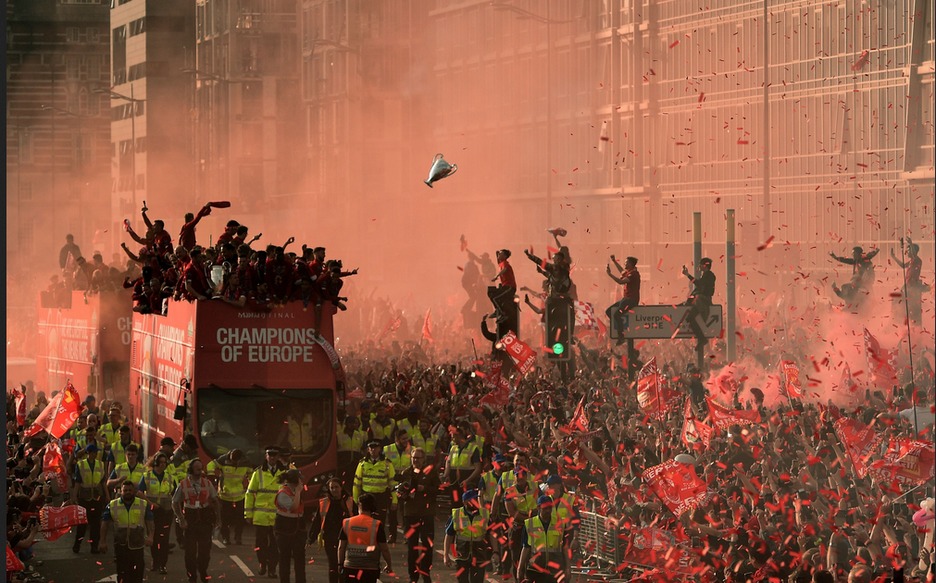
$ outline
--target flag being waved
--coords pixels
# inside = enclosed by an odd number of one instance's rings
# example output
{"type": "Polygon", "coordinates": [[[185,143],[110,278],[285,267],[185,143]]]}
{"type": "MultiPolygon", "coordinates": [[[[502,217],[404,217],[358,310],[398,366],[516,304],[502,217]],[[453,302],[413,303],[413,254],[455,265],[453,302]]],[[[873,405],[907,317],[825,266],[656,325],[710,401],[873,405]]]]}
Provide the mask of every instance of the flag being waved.
{"type": "Polygon", "coordinates": [[[536,358],[536,352],[516,336],[512,330],[500,339],[500,343],[513,361],[515,366],[523,376],[532,369],[535,364],[536,358]]]}
{"type": "Polygon", "coordinates": [[[834,422],[834,429],[837,435],[854,467],[859,478],[864,478],[868,472],[868,461],[883,438],[875,432],[873,428],[864,424],[860,421],[843,417],[834,422]]]}
{"type": "Polygon", "coordinates": [[[432,334],[431,319],[431,307],[427,311],[423,324],[422,329],[422,338],[432,345],[434,341],[432,334]]]}
{"type": "Polygon", "coordinates": [[[892,387],[900,384],[898,380],[896,370],[894,364],[894,356],[893,352],[882,348],[879,342],[866,327],[863,331],[864,342],[867,360],[872,382],[879,387],[892,387]]]}
{"type": "Polygon", "coordinates": [[[654,419],[662,419],[669,409],[674,395],[662,381],[662,378],[654,356],[641,368],[637,378],[637,401],[642,412],[654,419]]]}
{"type": "Polygon", "coordinates": [[[24,435],[27,439],[43,431],[47,432],[51,437],[59,439],[70,429],[80,415],[82,407],[79,395],[74,386],[69,382],[64,389],[55,396],[26,431],[24,435]]]}
{"type": "Polygon", "coordinates": [[[708,502],[709,494],[706,483],[696,475],[695,467],[690,464],[681,463],[674,460],[670,460],[661,464],[647,469],[642,473],[641,478],[660,499],[677,517],[688,511],[708,502]]]}
{"type": "Polygon", "coordinates": [[[61,507],[43,506],[39,512],[39,518],[40,530],[48,541],[53,541],[68,533],[72,525],[88,524],[87,511],[84,507],[77,505],[69,505],[61,507]]]}
{"type": "Polygon", "coordinates": [[[787,395],[791,399],[802,399],[803,393],[800,378],[800,373],[798,367],[793,361],[781,360],[780,365],[783,381],[783,385],[787,395]]]}
{"type": "Polygon", "coordinates": [[[892,438],[882,459],[871,463],[869,467],[869,473],[881,482],[889,483],[895,481],[899,484],[906,486],[918,486],[935,479],[934,470],[936,470],[936,460],[933,443],[905,438],[892,438]]]}
{"type": "Polygon", "coordinates": [[[734,425],[745,425],[761,423],[760,412],[756,409],[746,410],[730,409],[718,403],[709,397],[705,399],[707,400],[709,411],[709,418],[714,427],[721,429],[726,429],[734,425]]]}
{"type": "Polygon", "coordinates": [[[708,425],[696,419],[689,400],[687,398],[685,408],[684,423],[682,433],[682,441],[686,446],[691,447],[695,444],[701,442],[707,449],[709,446],[714,429],[708,425]]]}

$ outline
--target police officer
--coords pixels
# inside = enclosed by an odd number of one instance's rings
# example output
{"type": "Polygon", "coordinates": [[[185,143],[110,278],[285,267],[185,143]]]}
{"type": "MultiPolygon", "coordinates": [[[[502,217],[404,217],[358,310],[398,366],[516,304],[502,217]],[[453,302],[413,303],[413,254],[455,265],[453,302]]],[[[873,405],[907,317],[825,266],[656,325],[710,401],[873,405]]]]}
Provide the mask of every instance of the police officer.
{"type": "Polygon", "coordinates": [[[395,472],[392,464],[383,457],[381,443],[377,440],[373,440],[368,443],[368,456],[360,462],[356,470],[352,494],[355,503],[360,504],[360,499],[363,494],[371,494],[379,518],[386,517],[388,509],[392,506],[396,510],[397,494],[393,491],[395,472]]]}
{"type": "Polygon", "coordinates": [[[115,535],[114,547],[118,581],[122,583],[142,583],[144,579],[144,547],[153,545],[154,518],[145,500],[137,497],[135,484],[128,479],[122,483],[120,496],[111,501],[103,511],[99,549],[105,553],[107,549],[107,537],[110,524],[113,523],[115,535]]]}
{"type": "Polygon", "coordinates": [[[289,583],[290,577],[290,564],[292,564],[296,573],[295,583],[305,583],[305,552],[306,536],[301,499],[302,490],[300,470],[291,469],[280,473],[279,480],[282,484],[275,497],[276,513],[274,525],[274,530],[279,554],[278,558],[280,583],[289,583]]]}
{"type": "Polygon", "coordinates": [[[438,444],[438,436],[432,432],[432,423],[427,417],[421,416],[418,421],[417,427],[410,434],[411,440],[414,446],[419,447],[424,450],[427,456],[427,464],[437,468],[440,451],[438,444]]]}
{"type": "MultiPolygon", "coordinates": [[[[495,504],[499,484],[504,474],[512,470],[513,466],[513,460],[501,454],[496,454],[493,458],[492,469],[482,474],[479,485],[483,505],[490,513],[491,535],[491,543],[494,555],[493,561],[499,567],[504,563],[501,550],[506,551],[506,532],[504,521],[506,516],[503,504],[495,504]]],[[[498,568],[499,574],[507,574],[508,571],[498,568]]]]}
{"type": "MultiPolygon", "coordinates": [[[[394,443],[388,445],[383,448],[383,454],[385,459],[390,462],[393,467],[395,476],[399,476],[405,470],[411,466],[411,449],[407,430],[399,427],[394,431],[394,443]]],[[[388,544],[395,544],[397,539],[398,519],[398,504],[392,504],[389,513],[388,522],[389,526],[388,535],[388,544]]],[[[392,485],[395,492],[399,484],[399,480],[395,479],[392,485]]]]}
{"type": "Polygon", "coordinates": [[[552,498],[554,502],[553,514],[559,527],[563,532],[563,546],[567,560],[571,558],[571,551],[575,536],[581,523],[578,507],[579,503],[574,493],[565,491],[563,480],[559,475],[551,474],[546,480],[544,493],[552,498]]]}
{"type": "Polygon", "coordinates": [[[214,487],[204,474],[202,460],[195,458],[188,463],[187,475],[180,483],[173,497],[172,506],[179,524],[185,532],[185,566],[189,582],[194,583],[197,571],[203,583],[209,580],[207,570],[210,563],[211,535],[220,514],[219,499],[214,487]]]}
{"type": "Polygon", "coordinates": [[[99,550],[99,538],[105,491],[105,464],[98,459],[98,447],[95,443],[91,443],[84,449],[88,457],[77,462],[73,478],[72,499],[86,509],[88,524],[78,524],[75,530],[75,541],[72,548],[74,553],[79,553],[81,544],[87,529],[90,529],[90,536],[91,554],[98,554],[104,551],[99,550]]]}
{"type": "Polygon", "coordinates": [[[450,566],[452,562],[449,551],[454,541],[456,551],[455,558],[458,583],[483,583],[485,566],[490,562],[490,549],[487,542],[489,523],[489,514],[481,504],[478,491],[470,488],[462,496],[462,506],[452,509],[451,517],[446,527],[443,551],[443,559],[445,566],[450,566]]]}
{"type": "Polygon", "coordinates": [[[268,574],[270,578],[275,578],[278,556],[273,528],[275,521],[275,498],[278,491],[278,475],[286,469],[278,462],[278,448],[269,445],[265,450],[265,462],[253,472],[246,491],[244,515],[247,523],[255,526],[257,557],[260,564],[259,575],[268,574]]]}
{"type": "Polygon", "coordinates": [[[481,474],[481,451],[465,428],[458,428],[454,433],[454,442],[450,449],[449,456],[446,462],[443,479],[451,485],[451,492],[453,507],[460,504],[462,493],[475,487],[481,474]]]}
{"type": "Polygon", "coordinates": [[[151,547],[152,569],[164,575],[167,571],[166,566],[168,558],[170,530],[174,515],[172,507],[172,497],[177,484],[174,478],[168,470],[169,458],[165,453],[159,452],[153,458],[150,464],[151,468],[144,473],[138,485],[138,491],[150,505],[150,509],[153,515],[154,525],[154,543],[151,547]]]}
{"type": "Polygon", "coordinates": [[[353,415],[345,415],[342,430],[337,433],[337,467],[341,481],[345,486],[350,485],[354,472],[364,453],[364,445],[367,440],[367,433],[360,429],[360,418],[353,415]]]}
{"type": "Polygon", "coordinates": [[[522,531],[524,521],[534,514],[536,507],[536,493],[534,488],[530,487],[526,470],[521,469],[516,471],[516,482],[504,491],[505,508],[507,516],[508,542],[509,552],[505,557],[510,563],[514,568],[518,564],[523,544],[522,531]]]}
{"type": "Polygon", "coordinates": [[[385,571],[392,575],[392,560],[382,523],[373,517],[378,511],[374,496],[368,493],[361,493],[358,502],[358,515],[344,520],[339,536],[338,559],[342,567],[342,576],[344,583],[376,583],[380,570],[380,560],[382,556],[386,564],[385,571]]]}
{"type": "Polygon", "coordinates": [[[570,581],[569,562],[563,549],[563,530],[553,515],[553,500],[550,496],[542,495],[537,499],[538,513],[524,522],[522,531],[523,539],[523,547],[517,572],[517,580],[528,580],[534,583],[556,583],[560,581],[570,581]]]}
{"type": "Polygon", "coordinates": [[[138,446],[132,443],[128,445],[123,453],[125,457],[126,461],[115,466],[107,482],[108,491],[114,491],[122,487],[123,482],[128,480],[134,484],[135,486],[139,484],[146,469],[144,465],[138,462],[139,453],[138,446]]]}
{"type": "Polygon", "coordinates": [[[242,451],[236,448],[214,460],[210,461],[207,467],[207,474],[217,480],[221,508],[220,525],[220,533],[222,544],[231,544],[231,530],[233,535],[234,544],[241,545],[244,525],[244,512],[246,488],[252,473],[251,468],[244,464],[246,460],[242,451]]]}

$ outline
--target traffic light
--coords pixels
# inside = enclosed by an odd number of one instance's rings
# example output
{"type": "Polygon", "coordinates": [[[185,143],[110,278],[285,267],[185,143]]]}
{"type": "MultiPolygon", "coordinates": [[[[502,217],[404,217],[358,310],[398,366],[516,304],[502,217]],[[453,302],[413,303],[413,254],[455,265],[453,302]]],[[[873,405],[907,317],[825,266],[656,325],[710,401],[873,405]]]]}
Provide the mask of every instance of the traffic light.
{"type": "Polygon", "coordinates": [[[571,343],[572,339],[572,328],[574,321],[574,315],[572,302],[569,298],[561,297],[548,297],[546,301],[546,308],[545,321],[546,327],[545,352],[549,360],[560,361],[570,360],[573,356],[571,343]]]}

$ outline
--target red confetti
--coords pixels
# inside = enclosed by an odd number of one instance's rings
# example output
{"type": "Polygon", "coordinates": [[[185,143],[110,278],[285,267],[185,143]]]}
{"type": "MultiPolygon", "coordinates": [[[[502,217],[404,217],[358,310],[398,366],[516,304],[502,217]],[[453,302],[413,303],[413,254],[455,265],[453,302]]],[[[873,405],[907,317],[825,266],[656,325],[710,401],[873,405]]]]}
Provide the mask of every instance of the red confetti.
{"type": "Polygon", "coordinates": [[[675,47],[679,44],[680,41],[679,40],[675,40],[674,42],[669,45],[670,50],[671,49],[675,47]]]}

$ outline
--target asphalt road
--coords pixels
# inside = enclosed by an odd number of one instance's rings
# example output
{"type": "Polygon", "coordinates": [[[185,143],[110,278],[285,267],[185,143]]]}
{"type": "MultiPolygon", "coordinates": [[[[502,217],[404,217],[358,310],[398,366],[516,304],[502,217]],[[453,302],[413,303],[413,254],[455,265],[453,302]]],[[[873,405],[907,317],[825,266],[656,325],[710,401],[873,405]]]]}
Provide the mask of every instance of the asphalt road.
{"type": "MultiPolygon", "coordinates": [[[[109,541],[110,550],[105,554],[91,555],[86,542],[80,554],[74,554],[71,549],[75,534],[70,533],[56,541],[48,542],[40,539],[34,547],[36,557],[44,563],[34,568],[50,583],[92,583],[116,581],[116,572],[114,560],[112,541],[109,541]]],[[[213,582],[228,583],[247,583],[279,580],[258,575],[259,566],[254,549],[252,528],[248,526],[245,530],[242,545],[224,545],[216,538],[213,543],[209,573],[213,582]]],[[[178,583],[186,581],[182,549],[176,548],[171,551],[167,567],[168,573],[164,575],[150,571],[151,563],[148,549],[145,555],[147,569],[145,580],[149,583],[178,583]]],[[[311,583],[328,583],[327,562],[322,548],[316,547],[307,547],[306,579],[311,583]]],[[[436,534],[437,540],[437,549],[434,561],[432,581],[456,582],[455,570],[444,566],[438,550],[444,537],[444,525],[441,520],[437,520],[436,534]]],[[[385,574],[380,578],[383,583],[408,582],[406,571],[406,543],[391,545],[396,578],[385,574]]],[[[489,583],[495,583],[501,579],[489,578],[489,583]]],[[[290,581],[296,581],[293,573],[290,581]]]]}

